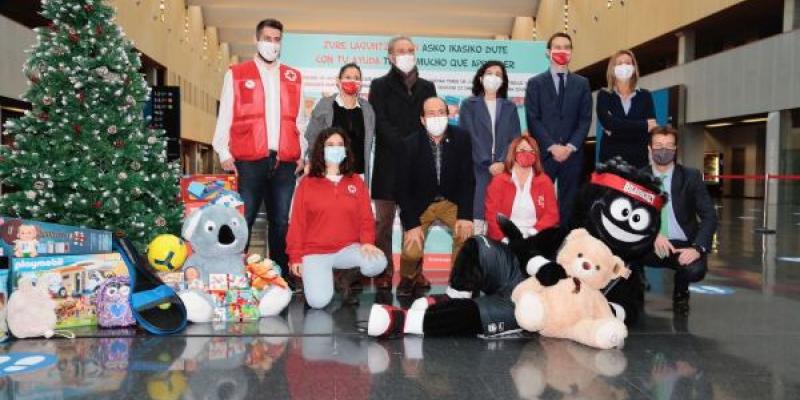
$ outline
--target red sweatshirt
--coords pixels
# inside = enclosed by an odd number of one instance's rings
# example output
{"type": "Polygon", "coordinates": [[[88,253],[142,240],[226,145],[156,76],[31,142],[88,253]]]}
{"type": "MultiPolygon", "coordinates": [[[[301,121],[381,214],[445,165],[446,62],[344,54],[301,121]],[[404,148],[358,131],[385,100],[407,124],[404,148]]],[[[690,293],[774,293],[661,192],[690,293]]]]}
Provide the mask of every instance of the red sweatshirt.
{"type": "MultiPolygon", "coordinates": [[[[493,177],[487,189],[485,204],[485,215],[488,228],[487,233],[488,237],[495,240],[502,240],[504,236],[496,219],[496,213],[501,213],[510,218],[516,192],[516,186],[512,180],[511,174],[503,173],[493,177]]],[[[531,195],[536,213],[536,222],[534,228],[539,231],[559,224],[559,215],[554,186],[547,174],[542,173],[533,177],[531,183],[531,195]]]]}
{"type": "Polygon", "coordinates": [[[349,177],[343,176],[338,184],[326,178],[308,177],[301,179],[295,191],[287,236],[287,252],[290,263],[301,263],[303,256],[311,254],[327,254],[334,253],[349,245],[356,243],[373,244],[375,239],[375,223],[368,189],[361,177],[355,174],[349,177]]]}

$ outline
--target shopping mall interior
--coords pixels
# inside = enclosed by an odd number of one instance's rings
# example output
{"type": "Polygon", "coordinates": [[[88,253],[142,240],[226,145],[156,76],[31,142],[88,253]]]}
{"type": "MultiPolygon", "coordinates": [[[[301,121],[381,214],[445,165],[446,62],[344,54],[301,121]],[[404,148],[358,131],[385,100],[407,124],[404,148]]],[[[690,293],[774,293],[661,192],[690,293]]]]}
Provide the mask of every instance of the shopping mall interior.
{"type": "MultiPolygon", "coordinates": [[[[395,399],[795,399],[800,398],[800,242],[800,155],[800,0],[526,0],[397,1],[143,0],[103,0],[115,8],[116,21],[141,55],[141,72],[150,88],[179,94],[177,104],[162,121],[167,137],[167,157],[179,161],[182,175],[224,173],[212,145],[224,76],[229,66],[252,58],[256,51],[253,29],[261,18],[279,18],[289,34],[466,39],[542,45],[555,32],[569,32],[574,45],[570,71],[587,77],[594,97],[605,87],[609,57],[618,49],[632,49],[639,63],[639,86],[655,93],[657,122],[679,129],[678,163],[701,171],[719,222],[708,256],[708,273],[702,281],[691,284],[691,311],[674,313],[672,300],[673,272],[646,267],[644,317],[632,327],[623,347],[601,351],[569,341],[525,333],[490,338],[413,336],[378,341],[364,333],[373,303],[408,306],[410,300],[374,289],[369,278],[356,290],[357,306],[341,300],[340,294],[324,309],[310,309],[298,293],[283,313],[251,322],[191,324],[181,333],[158,337],[133,328],[105,329],[75,328],[76,339],[19,339],[0,344],[0,399],[140,399],[358,398],[395,399]],[[32,366],[15,361],[26,353],[42,354],[48,365],[32,366]]],[[[38,39],[34,28],[49,26],[38,0],[0,0],[0,123],[16,120],[33,107],[23,96],[30,84],[22,69],[38,39]]],[[[444,293],[448,285],[449,267],[424,267],[433,287],[414,296],[444,293]]],[[[586,141],[585,181],[594,169],[599,123],[595,114],[586,141]]],[[[267,215],[262,209],[253,227],[251,247],[266,252],[267,215]]],[[[394,230],[395,251],[401,246],[401,227],[394,230]]],[[[2,145],[11,146],[15,138],[2,135],[2,145]]],[[[449,247],[449,237],[432,247],[449,247]]],[[[284,45],[282,58],[293,49],[284,45]]]]}

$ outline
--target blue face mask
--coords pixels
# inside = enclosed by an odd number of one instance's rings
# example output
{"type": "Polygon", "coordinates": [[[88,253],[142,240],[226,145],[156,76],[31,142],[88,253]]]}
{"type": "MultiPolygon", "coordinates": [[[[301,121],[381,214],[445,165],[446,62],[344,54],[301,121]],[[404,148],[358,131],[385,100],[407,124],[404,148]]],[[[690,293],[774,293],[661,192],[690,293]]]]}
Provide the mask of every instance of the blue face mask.
{"type": "Polygon", "coordinates": [[[344,146],[326,146],[324,149],[324,158],[326,163],[333,164],[340,164],[346,157],[346,151],[344,146]]]}

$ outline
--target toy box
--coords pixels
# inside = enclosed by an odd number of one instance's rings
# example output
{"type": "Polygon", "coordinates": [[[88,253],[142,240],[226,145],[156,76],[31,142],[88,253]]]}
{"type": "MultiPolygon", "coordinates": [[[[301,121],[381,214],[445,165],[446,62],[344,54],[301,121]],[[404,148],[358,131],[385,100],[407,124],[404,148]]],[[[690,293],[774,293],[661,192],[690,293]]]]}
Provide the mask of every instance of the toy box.
{"type": "Polygon", "coordinates": [[[107,231],[87,229],[43,222],[0,216],[0,257],[35,257],[43,255],[64,254],[98,254],[111,252],[112,246],[112,233],[107,231]]]}
{"type": "Polygon", "coordinates": [[[220,195],[221,191],[225,190],[234,192],[238,190],[236,175],[189,175],[185,176],[180,179],[181,199],[185,202],[192,202],[196,201],[205,202],[210,202],[220,195]]]}
{"type": "Polygon", "coordinates": [[[258,308],[260,295],[258,290],[250,288],[247,276],[232,274],[209,274],[209,285],[205,285],[199,280],[194,280],[187,285],[191,288],[201,288],[211,295],[214,301],[214,313],[213,322],[231,322],[254,321],[260,319],[260,313],[258,308]]]}
{"type": "Polygon", "coordinates": [[[229,200],[229,204],[233,205],[237,210],[240,214],[244,216],[245,209],[244,204],[239,198],[237,193],[233,192],[227,192],[230,193],[234,193],[235,197],[232,196],[228,197],[228,194],[224,194],[211,202],[199,201],[192,201],[184,203],[184,217],[188,217],[192,212],[205,206],[211,204],[216,204],[217,201],[223,202],[229,200]]]}
{"type": "MultiPolygon", "coordinates": [[[[9,296],[8,293],[8,277],[9,269],[0,269],[0,318],[5,318],[5,311],[9,296]]],[[[0,342],[5,342],[8,338],[8,333],[6,329],[0,329],[0,342]]]]}
{"type": "Polygon", "coordinates": [[[186,288],[184,281],[184,276],[182,272],[156,272],[157,275],[164,283],[175,291],[178,292],[186,288]]]}
{"type": "Polygon", "coordinates": [[[213,322],[236,322],[255,321],[260,318],[260,312],[258,308],[259,302],[259,292],[253,289],[230,289],[226,290],[209,290],[208,292],[214,299],[214,313],[213,322]]]}
{"type": "Polygon", "coordinates": [[[47,256],[32,258],[10,258],[10,280],[11,291],[15,289],[20,278],[27,275],[32,276],[36,285],[45,284],[51,296],[56,301],[57,329],[79,326],[96,325],[95,301],[97,288],[108,278],[116,276],[128,276],[128,270],[119,253],[108,253],[106,254],[47,256]]]}

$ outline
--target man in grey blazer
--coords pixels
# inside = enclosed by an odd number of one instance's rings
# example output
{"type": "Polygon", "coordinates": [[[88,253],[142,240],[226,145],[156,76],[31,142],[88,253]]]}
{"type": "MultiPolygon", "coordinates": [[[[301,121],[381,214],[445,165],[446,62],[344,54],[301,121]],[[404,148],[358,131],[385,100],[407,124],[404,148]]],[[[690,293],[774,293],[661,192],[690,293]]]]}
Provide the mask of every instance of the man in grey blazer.
{"type": "Polygon", "coordinates": [[[542,151],[543,165],[546,172],[557,185],[561,226],[569,226],[572,209],[581,179],[583,155],[583,144],[589,130],[592,114],[592,100],[589,82],[585,77],[572,73],[568,69],[572,51],[572,40],[568,34],[559,32],[551,36],[547,45],[547,54],[551,61],[549,70],[531,78],[527,84],[525,102],[528,129],[537,141],[542,151]]]}

